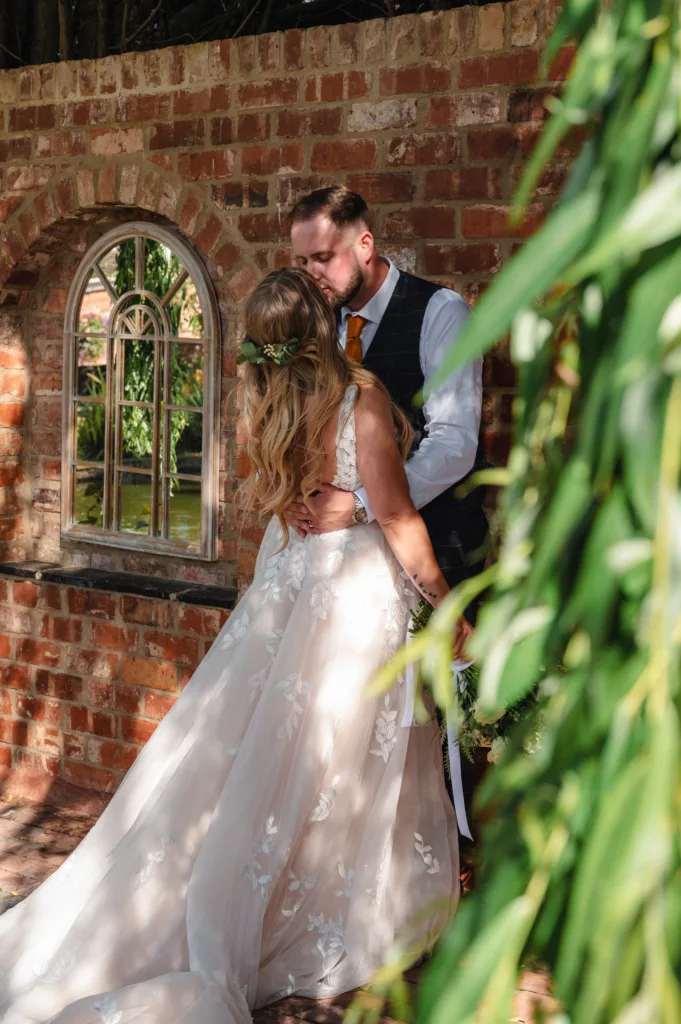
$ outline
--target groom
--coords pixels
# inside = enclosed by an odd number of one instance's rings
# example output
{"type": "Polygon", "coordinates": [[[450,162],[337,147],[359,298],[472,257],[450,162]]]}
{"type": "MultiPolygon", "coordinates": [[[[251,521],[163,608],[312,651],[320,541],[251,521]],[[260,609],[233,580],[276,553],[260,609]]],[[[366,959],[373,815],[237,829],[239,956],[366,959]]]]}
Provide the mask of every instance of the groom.
{"type": "MultiPolygon", "coordinates": [[[[414,453],[405,466],[412,500],[425,521],[440,568],[451,587],[482,569],[488,533],[481,486],[460,499],[455,493],[457,486],[485,463],[479,436],[482,396],[482,359],[475,360],[452,376],[428,397],[422,409],[415,408],[411,399],[436,372],[471,310],[458,293],[398,270],[391,261],[377,253],[367,205],[360,195],[341,185],[315,190],[297,202],[290,213],[293,263],[306,269],[318,282],[338,315],[339,339],[347,354],[381,379],[390,394],[409,419],[415,431],[414,453]]],[[[331,532],[374,519],[364,489],[352,494],[324,484],[316,497],[290,506],[284,518],[301,533],[331,532]]]]}

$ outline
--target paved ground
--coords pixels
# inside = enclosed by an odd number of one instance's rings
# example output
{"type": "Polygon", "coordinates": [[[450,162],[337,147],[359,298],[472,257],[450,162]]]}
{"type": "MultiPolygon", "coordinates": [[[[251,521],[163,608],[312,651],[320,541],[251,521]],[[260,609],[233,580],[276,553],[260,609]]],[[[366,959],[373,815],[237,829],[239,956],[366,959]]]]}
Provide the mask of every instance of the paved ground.
{"type": "MultiPolygon", "coordinates": [[[[107,802],[106,798],[56,782],[48,790],[39,783],[18,787],[7,781],[0,785],[0,913],[22,900],[59,866],[91,828],[107,802]]],[[[315,1024],[340,1024],[347,1006],[354,999],[354,992],[335,999],[320,1001],[291,997],[256,1013],[255,1024],[293,1024],[297,1021],[306,1021],[315,1024]]],[[[557,1008],[555,1002],[548,997],[548,981],[543,974],[525,972],[517,993],[514,1024],[534,1024],[542,1019],[542,1012],[557,1008]]],[[[416,990],[418,968],[407,973],[407,980],[413,994],[416,990]]],[[[389,1007],[385,1007],[380,1022],[390,1024],[389,1007]]]]}

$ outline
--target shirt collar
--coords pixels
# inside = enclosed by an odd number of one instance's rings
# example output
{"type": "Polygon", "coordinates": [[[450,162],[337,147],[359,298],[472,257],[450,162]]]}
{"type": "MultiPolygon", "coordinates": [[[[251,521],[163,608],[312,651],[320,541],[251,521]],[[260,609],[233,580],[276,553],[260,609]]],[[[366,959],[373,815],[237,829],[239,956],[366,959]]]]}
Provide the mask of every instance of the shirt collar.
{"type": "Polygon", "coordinates": [[[348,317],[352,315],[360,316],[372,323],[379,324],[391,299],[399,278],[399,269],[386,257],[381,257],[389,268],[387,276],[379,289],[359,311],[350,310],[347,306],[343,306],[341,310],[342,324],[346,323],[348,317]]]}

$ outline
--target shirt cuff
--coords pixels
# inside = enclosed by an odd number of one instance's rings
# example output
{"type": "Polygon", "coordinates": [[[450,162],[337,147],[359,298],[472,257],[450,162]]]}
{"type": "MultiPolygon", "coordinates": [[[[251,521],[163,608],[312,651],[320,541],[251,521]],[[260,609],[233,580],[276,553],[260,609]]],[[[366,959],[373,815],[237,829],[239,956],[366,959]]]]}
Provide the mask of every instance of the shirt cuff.
{"type": "Polygon", "coordinates": [[[354,493],[357,498],[362,504],[366,511],[369,523],[374,521],[374,517],[370,506],[365,488],[361,488],[354,492],[354,493]]]}

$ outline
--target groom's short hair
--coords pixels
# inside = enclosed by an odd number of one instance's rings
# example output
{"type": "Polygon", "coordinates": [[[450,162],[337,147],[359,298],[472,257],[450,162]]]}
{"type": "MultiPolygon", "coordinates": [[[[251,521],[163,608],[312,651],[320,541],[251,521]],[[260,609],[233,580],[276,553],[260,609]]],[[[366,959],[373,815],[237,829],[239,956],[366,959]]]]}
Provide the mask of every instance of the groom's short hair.
{"type": "Polygon", "coordinates": [[[361,222],[370,230],[371,222],[368,206],[362,196],[343,185],[335,185],[314,190],[297,201],[290,212],[290,223],[308,221],[319,215],[326,215],[337,227],[342,228],[361,222]]]}

